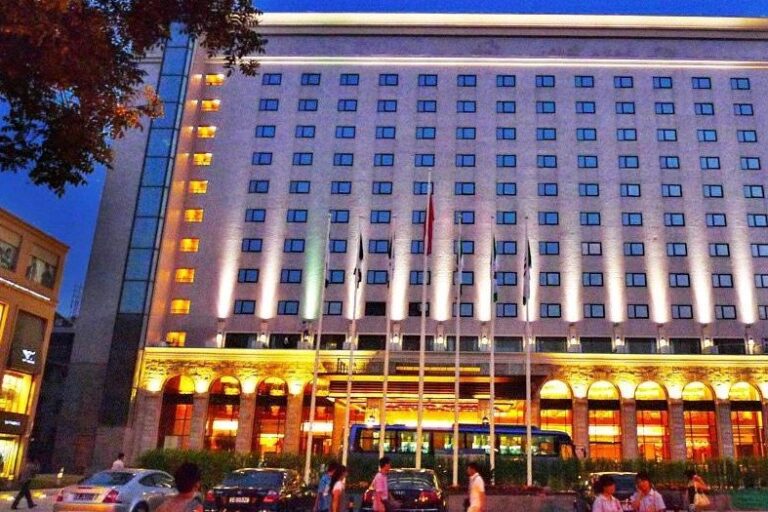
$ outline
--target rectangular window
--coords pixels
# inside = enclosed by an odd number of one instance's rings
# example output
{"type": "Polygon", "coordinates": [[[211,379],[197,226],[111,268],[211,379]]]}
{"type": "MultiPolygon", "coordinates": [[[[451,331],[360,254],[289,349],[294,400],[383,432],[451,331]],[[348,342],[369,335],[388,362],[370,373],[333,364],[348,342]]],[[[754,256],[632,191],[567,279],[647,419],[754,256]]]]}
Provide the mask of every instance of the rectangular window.
{"type": "Polygon", "coordinates": [[[280,276],[280,283],[289,284],[297,284],[301,283],[302,279],[302,269],[282,269],[280,276]]]}
{"type": "Polygon", "coordinates": [[[262,209],[247,209],[245,216],[245,222],[255,222],[260,223],[265,221],[266,215],[266,210],[262,209]]]}
{"type": "Polygon", "coordinates": [[[269,193],[269,180],[250,180],[248,190],[249,193],[269,193]]]}
{"type": "Polygon", "coordinates": [[[680,169],[680,160],[678,156],[659,156],[659,165],[661,170],[668,169],[680,169]]]}
{"type": "Polygon", "coordinates": [[[733,106],[733,112],[735,116],[754,116],[754,111],[752,103],[734,103],[733,106]]]}
{"type": "Polygon", "coordinates": [[[535,86],[538,88],[550,88],[555,87],[555,75],[536,75],[535,80],[535,86]]]}
{"type": "Polygon", "coordinates": [[[414,163],[415,167],[435,167],[435,154],[416,154],[414,159],[415,161],[414,163]]]}
{"type": "Polygon", "coordinates": [[[510,88],[516,86],[516,75],[496,75],[496,87],[510,88]]]}
{"type": "Polygon", "coordinates": [[[399,82],[399,74],[379,74],[379,86],[397,86],[399,82]]]}
{"type": "Polygon", "coordinates": [[[332,253],[347,253],[347,239],[331,239],[329,243],[329,251],[332,253]]]}
{"type": "Polygon", "coordinates": [[[669,286],[672,288],[690,288],[690,277],[688,273],[669,273],[668,280],[669,286]]]}
{"type": "Polygon", "coordinates": [[[633,77],[629,76],[614,76],[614,88],[633,88],[633,77]]]}
{"type": "Polygon", "coordinates": [[[599,212],[580,212],[580,224],[583,226],[599,226],[601,223],[601,217],[599,212]]]}
{"type": "Polygon", "coordinates": [[[693,318],[692,306],[687,304],[673,304],[671,307],[671,314],[673,319],[689,319],[693,318]]]}
{"type": "Polygon", "coordinates": [[[497,254],[502,255],[513,255],[517,254],[517,242],[512,240],[496,240],[496,248],[497,254]]]}
{"type": "Polygon", "coordinates": [[[499,168],[512,168],[516,167],[517,163],[517,158],[515,154],[496,154],[496,166],[499,168]]]}
{"type": "Polygon", "coordinates": [[[307,166],[312,165],[313,161],[313,153],[309,152],[297,152],[293,154],[292,163],[296,166],[307,166]]]}
{"type": "Polygon", "coordinates": [[[366,283],[372,285],[380,285],[388,283],[388,272],[385,270],[368,270],[366,276],[366,283]]]}
{"type": "Polygon", "coordinates": [[[561,282],[560,276],[560,272],[539,272],[539,286],[546,287],[559,287],[561,282]]]}
{"type": "Polygon", "coordinates": [[[389,224],[391,221],[391,210],[372,210],[370,216],[370,222],[373,224],[389,224]]]}
{"type": "Polygon", "coordinates": [[[641,197],[641,191],[640,184],[633,184],[622,183],[620,186],[620,193],[621,197],[641,197]]]}
{"type": "Polygon", "coordinates": [[[454,189],[454,195],[475,195],[475,182],[455,182],[454,189]]]}
{"type": "Polygon", "coordinates": [[[342,73],[340,77],[339,85],[344,86],[359,86],[359,74],[355,73],[342,73]]]}
{"type": "Polygon", "coordinates": [[[743,143],[753,143],[757,142],[757,132],[754,130],[737,130],[737,138],[738,142],[743,143]]]}
{"type": "Polygon", "coordinates": [[[655,113],[658,115],[671,115],[675,114],[675,107],[674,103],[670,102],[655,102],[655,113]]]}
{"type": "Polygon", "coordinates": [[[538,183],[538,196],[558,196],[558,187],[557,183],[538,183]]]}
{"type": "Polygon", "coordinates": [[[475,223],[475,214],[474,210],[455,210],[454,213],[454,224],[456,225],[460,224],[470,225],[475,223]]]}
{"type": "Polygon", "coordinates": [[[735,305],[715,305],[715,315],[716,319],[729,320],[735,320],[737,316],[736,309],[735,305]]]}
{"type": "Polygon", "coordinates": [[[350,194],[352,187],[352,183],[349,181],[332,181],[331,186],[331,194],[350,194]]]}
{"type": "Polygon", "coordinates": [[[435,139],[436,133],[436,127],[416,127],[416,139],[426,139],[430,140],[435,139]]]}
{"type": "Polygon", "coordinates": [[[555,241],[539,241],[539,255],[559,255],[559,242],[555,241]]]}
{"type": "Polygon", "coordinates": [[[514,114],[516,111],[516,102],[508,100],[506,101],[496,101],[496,113],[503,114],[514,114]]]}
{"type": "Polygon", "coordinates": [[[662,197],[683,197],[682,189],[682,185],[676,184],[662,184],[661,191],[662,197]]]}
{"type": "Polygon", "coordinates": [[[262,75],[262,85],[275,86],[281,84],[282,77],[282,73],[266,73],[262,75]]]}
{"type": "Polygon", "coordinates": [[[284,245],[283,252],[286,253],[303,253],[305,246],[305,239],[287,239],[284,241],[284,245]]]}
{"type": "Polygon", "coordinates": [[[395,157],[393,153],[375,153],[374,156],[373,163],[374,167],[390,167],[394,165],[394,161],[395,157]]]}
{"type": "Polygon", "coordinates": [[[430,183],[421,181],[413,181],[413,195],[426,195],[428,191],[428,188],[434,188],[434,183],[430,183]]]}
{"type": "Polygon", "coordinates": [[[762,243],[750,243],[752,257],[763,258],[768,257],[768,244],[762,243]]]}
{"type": "Polygon", "coordinates": [[[219,112],[221,104],[221,99],[212,99],[208,98],[210,99],[205,99],[201,100],[201,112],[219,112]]]}
{"type": "Polygon", "coordinates": [[[636,155],[620,155],[618,158],[618,167],[621,169],[635,169],[639,168],[639,157],[636,155]]]}
{"type": "Polygon", "coordinates": [[[335,153],[333,159],[333,166],[352,166],[354,161],[354,155],[351,153],[335,153]]]}
{"type": "Polygon", "coordinates": [[[436,87],[438,84],[438,75],[434,74],[419,74],[418,77],[418,87],[436,87]]]}
{"type": "Polygon", "coordinates": [[[496,212],[496,223],[500,225],[516,225],[516,211],[500,211],[500,210],[496,212]]]}
{"type": "Polygon", "coordinates": [[[279,107],[279,100],[272,98],[263,98],[259,100],[259,111],[278,111],[279,107]]]}
{"type": "Polygon", "coordinates": [[[696,115],[705,116],[711,116],[715,115],[714,107],[714,103],[694,103],[694,111],[696,115]]]}
{"type": "Polygon", "coordinates": [[[538,213],[538,225],[559,225],[559,216],[558,212],[545,211],[538,213]]]}
{"type": "MultiPolygon", "coordinates": [[[[412,224],[424,224],[426,220],[426,210],[412,210],[412,224]]],[[[457,223],[458,217],[454,218],[454,223],[457,223]]]]}
{"type": "Polygon", "coordinates": [[[295,129],[295,138],[314,138],[315,136],[316,127],[313,125],[297,125],[295,129]]]}
{"type": "MultiPolygon", "coordinates": [[[[754,276],[755,284],[756,288],[768,288],[768,274],[755,274],[754,276]]],[[[718,284],[721,280],[721,276],[726,276],[726,275],[730,277],[729,281],[731,285],[727,287],[732,287],[732,276],[729,274],[713,274],[713,287],[715,280],[715,275],[719,276],[718,277],[718,284]]]]}
{"type": "Polygon", "coordinates": [[[760,157],[740,157],[740,166],[741,170],[760,170],[761,168],[760,157]]]}
{"type": "Polygon", "coordinates": [[[677,141],[677,129],[657,129],[657,141],[677,141]]]}
{"type": "Polygon", "coordinates": [[[336,126],[335,137],[341,139],[354,139],[356,135],[356,126],[336,126]]]}
{"type": "Polygon", "coordinates": [[[458,241],[454,241],[453,253],[458,254],[459,249],[461,249],[461,254],[474,254],[475,250],[475,246],[474,241],[470,240],[462,240],[460,247],[458,241]]]}
{"type": "Polygon", "coordinates": [[[516,318],[518,313],[517,312],[517,303],[496,303],[496,318],[516,318]]]}
{"type": "Polygon", "coordinates": [[[540,303],[540,318],[561,318],[561,305],[558,303],[540,303]]]}
{"type": "Polygon", "coordinates": [[[697,132],[697,140],[700,142],[717,142],[717,134],[716,130],[712,129],[698,129],[697,132]]]}
{"type": "Polygon", "coordinates": [[[255,314],[255,300],[246,300],[236,299],[234,302],[233,314],[239,315],[250,314],[255,314]]]}
{"type": "Polygon", "coordinates": [[[242,268],[238,270],[238,283],[254,283],[258,282],[259,274],[259,270],[251,268],[242,268]]]}
{"type": "Polygon", "coordinates": [[[619,128],[616,133],[617,141],[637,141],[637,130],[633,128],[619,128]]]}
{"type": "Polygon", "coordinates": [[[624,256],[644,256],[644,242],[625,242],[623,246],[624,250],[624,256]]]}
{"type": "Polygon", "coordinates": [[[496,140],[516,140],[516,129],[512,127],[496,127],[496,140]]]}
{"type": "Polygon", "coordinates": [[[595,197],[599,196],[599,184],[595,183],[579,183],[578,188],[579,192],[579,196],[584,197],[595,197]]]}
{"type": "Polygon", "coordinates": [[[307,210],[299,209],[288,209],[286,217],[286,222],[291,223],[307,223],[308,212],[307,210]]]}
{"type": "Polygon", "coordinates": [[[712,87],[711,82],[711,78],[707,77],[692,77],[692,89],[711,89],[712,87]]]}
{"type": "Polygon", "coordinates": [[[389,239],[370,239],[368,242],[368,252],[374,254],[387,254],[389,251],[389,239]]]}
{"type": "Polygon", "coordinates": [[[722,213],[706,213],[706,223],[707,227],[723,227],[727,226],[726,215],[722,213]]]}
{"type": "Polygon", "coordinates": [[[476,127],[458,127],[456,130],[456,140],[476,140],[476,127]]]}
{"type": "Polygon", "coordinates": [[[495,273],[495,280],[498,286],[517,286],[517,272],[500,271],[495,273]]]}
{"type": "Polygon", "coordinates": [[[328,269],[328,278],[329,284],[343,284],[345,281],[345,276],[346,272],[341,269],[328,269]]]}
{"type": "Polygon", "coordinates": [[[672,213],[666,212],[668,213],[664,213],[664,225],[668,227],[676,227],[685,226],[685,219],[683,213],[672,213]]]}
{"type": "Polygon", "coordinates": [[[396,112],[397,110],[397,100],[392,99],[388,100],[377,100],[377,112],[387,113],[396,112]]]}
{"type": "Polygon", "coordinates": [[[642,213],[638,212],[622,212],[622,226],[642,226],[643,222],[642,213]]]}
{"type": "Polygon", "coordinates": [[[329,316],[339,316],[342,314],[343,306],[343,301],[325,301],[323,314],[329,316]]]}
{"type": "Polygon", "coordinates": [[[604,304],[584,304],[583,310],[584,314],[584,318],[605,318],[605,308],[604,304]]]}
{"type": "Polygon", "coordinates": [[[554,114],[556,111],[556,103],[553,101],[536,101],[536,112],[539,114],[554,114]]]}
{"type": "Polygon", "coordinates": [[[765,196],[764,189],[762,185],[743,185],[744,198],[764,198],[765,196]]]}
{"type": "Polygon", "coordinates": [[[649,318],[649,308],[647,304],[628,304],[627,310],[627,314],[628,318],[633,319],[645,319],[649,318]]]}
{"type": "Polygon", "coordinates": [[[579,114],[596,114],[596,103],[591,101],[577,101],[575,105],[576,113],[579,114]]]}
{"type": "Polygon", "coordinates": [[[353,112],[357,111],[357,99],[339,99],[337,103],[337,111],[342,112],[353,112]]]}
{"type": "Polygon", "coordinates": [[[720,158],[716,156],[699,156],[700,170],[716,170],[721,168],[720,163],[720,158]]]}
{"type": "Polygon", "coordinates": [[[455,154],[455,167],[475,167],[476,163],[476,154],[455,154]]]}
{"type": "Polygon", "coordinates": [[[622,115],[635,115],[636,111],[635,103],[631,101],[624,101],[620,102],[615,102],[615,113],[622,115]]]}
{"type": "MultiPolygon", "coordinates": [[[[183,283],[187,284],[194,283],[196,270],[195,268],[176,268],[175,270],[174,281],[178,283],[183,283]]],[[[0,307],[0,313],[2,313],[2,309],[0,307]]]]}
{"type": "Polygon", "coordinates": [[[437,100],[417,100],[417,112],[424,113],[433,113],[437,111],[437,100]]]}
{"type": "Polygon", "coordinates": [[[594,88],[595,81],[594,80],[594,76],[588,75],[576,75],[574,78],[574,86],[577,88],[594,88]]]}
{"type": "Polygon", "coordinates": [[[627,287],[647,287],[647,279],[645,273],[634,273],[630,272],[625,274],[625,282],[627,287]]]}
{"type": "Polygon", "coordinates": [[[377,126],[375,131],[375,135],[376,139],[396,139],[396,127],[392,126],[377,126]]]}
{"type": "Polygon", "coordinates": [[[666,248],[667,256],[674,257],[683,257],[687,256],[687,243],[667,243],[666,248]]]}
{"type": "Polygon", "coordinates": [[[578,168],[583,169],[593,169],[598,168],[598,157],[595,155],[577,155],[577,164],[578,168]]]}
{"type": "Polygon", "coordinates": [[[713,288],[733,288],[733,279],[732,274],[723,273],[721,274],[712,274],[712,284],[713,288]]]}
{"type": "Polygon", "coordinates": [[[321,75],[320,73],[302,73],[301,78],[301,86],[315,86],[320,85],[321,75]]]}
{"type": "Polygon", "coordinates": [[[457,76],[457,87],[477,87],[477,76],[473,74],[461,74],[457,76]]]}
{"type": "Polygon", "coordinates": [[[298,111],[318,111],[318,99],[299,99],[298,104],[298,111]]]}
{"type": "Polygon", "coordinates": [[[584,256],[602,256],[602,246],[601,242],[581,242],[581,254],[584,256]]]}
{"type": "Polygon", "coordinates": [[[289,193],[294,194],[309,194],[311,187],[311,182],[307,181],[293,180],[289,182],[289,193]]]}
{"type": "Polygon", "coordinates": [[[593,141],[597,140],[597,130],[593,128],[578,128],[576,133],[577,137],[577,141],[593,141]]]}
{"type": "Polygon", "coordinates": [[[252,156],[252,165],[271,165],[272,161],[272,156],[273,156],[271,152],[254,152],[252,156]]]}
{"type": "Polygon", "coordinates": [[[736,78],[730,78],[730,85],[732,90],[750,90],[750,78],[738,77],[736,78]]]}
{"type": "Polygon", "coordinates": [[[751,227],[762,227],[760,228],[768,227],[768,215],[764,214],[747,214],[748,226],[751,227]]]}
{"type": "Polygon", "coordinates": [[[537,155],[537,168],[557,168],[557,155],[537,155]]]}
{"type": "Polygon", "coordinates": [[[255,132],[255,138],[275,138],[276,129],[275,125],[257,125],[255,132]]]}
{"type": "Polygon", "coordinates": [[[456,113],[472,113],[476,112],[476,102],[472,100],[458,100],[456,103],[456,113]]]}
{"type": "Polygon", "coordinates": [[[582,286],[587,287],[603,287],[603,274],[600,272],[582,272],[582,286]]]}
{"type": "Polygon", "coordinates": [[[299,309],[299,301],[293,300],[279,300],[278,303],[278,315],[298,315],[299,309]]]}
{"type": "Polygon", "coordinates": [[[709,243],[709,255],[712,257],[730,257],[729,243],[709,243]]]}
{"type": "Polygon", "coordinates": [[[374,181],[372,184],[372,195],[391,195],[393,190],[393,183],[388,181],[374,181]]]}
{"type": "Polygon", "coordinates": [[[241,252],[250,252],[257,253],[262,252],[263,240],[259,238],[243,238],[241,244],[241,252]]]}
{"type": "Polygon", "coordinates": [[[664,76],[653,76],[653,89],[673,89],[673,82],[672,77],[664,76]]]}

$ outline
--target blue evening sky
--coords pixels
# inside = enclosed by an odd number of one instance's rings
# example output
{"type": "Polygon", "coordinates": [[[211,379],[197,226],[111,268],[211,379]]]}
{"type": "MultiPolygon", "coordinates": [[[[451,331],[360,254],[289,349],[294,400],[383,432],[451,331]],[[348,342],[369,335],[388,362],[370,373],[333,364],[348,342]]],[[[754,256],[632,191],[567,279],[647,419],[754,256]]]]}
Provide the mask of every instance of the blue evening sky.
{"type": "MultiPolygon", "coordinates": [[[[529,0],[504,1],[434,0],[407,1],[399,0],[257,0],[257,5],[266,12],[272,11],[349,12],[361,11],[372,12],[416,12],[535,13],[694,15],[720,16],[768,16],[768,0],[529,0]]],[[[61,200],[46,189],[33,186],[24,175],[0,173],[0,206],[56,237],[71,247],[64,273],[59,310],[68,315],[72,294],[77,285],[84,283],[104,178],[104,170],[90,177],[88,185],[69,190],[61,200]]]]}

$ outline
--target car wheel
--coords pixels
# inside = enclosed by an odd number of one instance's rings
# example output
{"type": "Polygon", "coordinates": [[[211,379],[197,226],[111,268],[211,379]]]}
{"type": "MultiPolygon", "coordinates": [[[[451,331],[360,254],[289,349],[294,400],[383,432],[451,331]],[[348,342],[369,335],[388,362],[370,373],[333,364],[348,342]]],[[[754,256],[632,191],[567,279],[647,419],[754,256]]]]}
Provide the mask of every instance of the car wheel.
{"type": "Polygon", "coordinates": [[[147,504],[143,503],[139,503],[133,508],[132,512],[149,512],[149,509],[147,504]]]}

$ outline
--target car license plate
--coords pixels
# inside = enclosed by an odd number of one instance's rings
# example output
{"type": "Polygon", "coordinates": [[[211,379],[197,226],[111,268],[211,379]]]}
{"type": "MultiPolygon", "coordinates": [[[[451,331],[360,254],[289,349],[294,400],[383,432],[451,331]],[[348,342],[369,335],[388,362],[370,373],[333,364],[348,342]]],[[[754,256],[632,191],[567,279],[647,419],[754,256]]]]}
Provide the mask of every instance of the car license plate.
{"type": "Polygon", "coordinates": [[[229,499],[229,503],[249,503],[250,499],[249,497],[230,497],[229,499]]]}
{"type": "Polygon", "coordinates": [[[91,501],[93,500],[95,496],[94,494],[84,493],[76,493],[73,498],[77,501],[91,501]]]}

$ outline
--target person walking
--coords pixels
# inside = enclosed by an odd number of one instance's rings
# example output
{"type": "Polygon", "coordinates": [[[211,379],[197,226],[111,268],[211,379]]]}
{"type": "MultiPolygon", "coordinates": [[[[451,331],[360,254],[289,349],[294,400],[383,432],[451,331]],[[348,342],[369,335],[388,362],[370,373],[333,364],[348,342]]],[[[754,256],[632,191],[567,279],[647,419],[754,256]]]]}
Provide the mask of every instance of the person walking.
{"type": "Polygon", "coordinates": [[[708,497],[705,493],[709,490],[709,487],[703,479],[692,468],[684,472],[688,480],[687,489],[687,494],[689,506],[689,512],[695,512],[703,510],[709,507],[710,501],[708,497]]]}
{"type": "Polygon", "coordinates": [[[339,465],[334,461],[330,461],[327,465],[326,470],[320,478],[318,484],[317,496],[314,508],[314,512],[328,512],[331,510],[332,490],[331,481],[339,465]]]}
{"type": "Polygon", "coordinates": [[[21,486],[11,506],[11,509],[16,510],[21,499],[25,497],[29,509],[36,507],[31,494],[30,488],[32,480],[38,474],[40,467],[34,459],[29,459],[25,464],[20,474],[19,479],[21,486]]]}
{"type": "Polygon", "coordinates": [[[636,484],[637,490],[631,497],[630,502],[633,508],[637,512],[666,512],[666,507],[663,498],[659,492],[654,489],[648,472],[644,471],[639,471],[636,476],[636,484]]]}
{"type": "Polygon", "coordinates": [[[174,474],[174,477],[178,494],[167,499],[157,508],[155,512],[203,512],[203,505],[198,495],[201,483],[202,474],[199,468],[195,463],[186,462],[181,464],[174,474]]]}
{"type": "Polygon", "coordinates": [[[615,480],[609,475],[601,475],[595,485],[595,491],[596,497],[590,512],[622,512],[622,507],[620,502],[614,495],[616,488],[615,480]]]}
{"type": "Polygon", "coordinates": [[[479,468],[477,464],[471,461],[467,466],[467,473],[469,477],[468,496],[469,494],[468,501],[469,502],[467,512],[486,512],[486,497],[484,481],[479,472],[479,468]]]}
{"type": "Polygon", "coordinates": [[[119,452],[116,459],[112,462],[111,470],[121,470],[125,469],[125,465],[124,458],[125,460],[125,455],[123,452],[119,452]]]}
{"type": "Polygon", "coordinates": [[[331,492],[332,496],[331,507],[331,512],[343,512],[345,507],[344,498],[347,469],[344,465],[338,465],[331,480],[331,492]]]}
{"type": "Polygon", "coordinates": [[[391,510],[392,503],[390,501],[388,482],[388,474],[391,468],[391,461],[389,457],[385,456],[379,460],[379,470],[373,480],[371,485],[374,491],[373,502],[373,512],[387,512],[391,510]]]}

